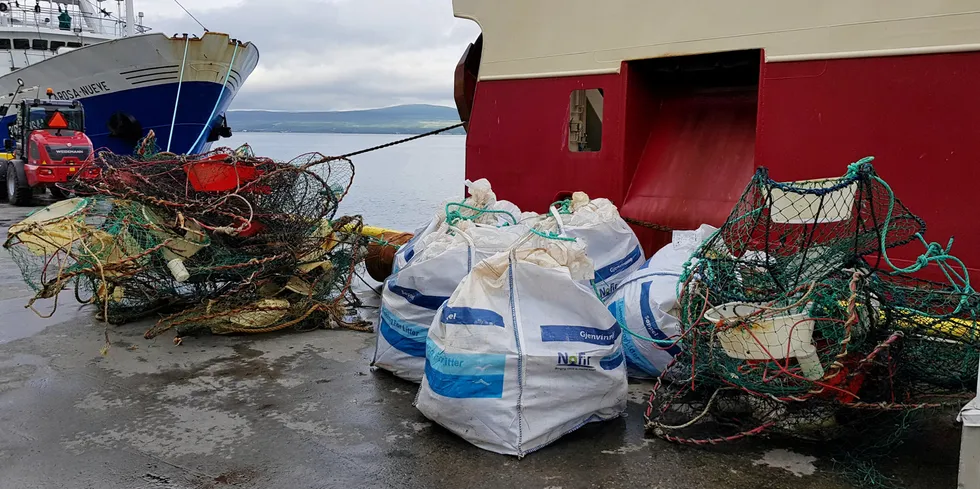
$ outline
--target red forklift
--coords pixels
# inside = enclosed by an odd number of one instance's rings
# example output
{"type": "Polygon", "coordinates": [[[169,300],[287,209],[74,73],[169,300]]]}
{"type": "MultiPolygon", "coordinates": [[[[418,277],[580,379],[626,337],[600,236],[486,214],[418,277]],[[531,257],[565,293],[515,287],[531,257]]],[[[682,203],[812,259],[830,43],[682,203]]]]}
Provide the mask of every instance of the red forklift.
{"type": "Polygon", "coordinates": [[[22,100],[17,106],[16,120],[8,126],[9,138],[4,140],[4,149],[7,154],[0,158],[0,198],[6,198],[10,204],[20,206],[31,205],[35,192],[48,189],[56,199],[67,198],[67,192],[57,184],[67,184],[76,178],[95,179],[100,175],[99,169],[91,164],[93,159],[93,144],[85,134],[84,109],[78,100],[66,101],[52,100],[53,90],[47,89],[48,100],[22,100]]]}

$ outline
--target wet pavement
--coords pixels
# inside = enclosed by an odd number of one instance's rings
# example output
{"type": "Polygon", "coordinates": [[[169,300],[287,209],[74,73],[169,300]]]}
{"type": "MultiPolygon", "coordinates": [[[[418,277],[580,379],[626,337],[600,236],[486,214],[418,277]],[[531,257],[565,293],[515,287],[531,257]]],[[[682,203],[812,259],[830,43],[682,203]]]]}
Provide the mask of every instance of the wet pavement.
{"type": "MultiPolygon", "coordinates": [[[[92,307],[79,308],[67,293],[53,318],[44,320],[23,306],[31,295],[6,250],[0,250],[0,488],[192,489],[233,487],[252,488],[456,487],[721,489],[726,488],[851,488],[821,448],[758,439],[709,448],[684,447],[644,437],[642,411],[650,385],[632,383],[628,417],[585,427],[522,460],[480,450],[426,420],[411,404],[417,386],[369,369],[373,335],[341,330],[231,337],[212,336],[186,337],[178,347],[165,335],[149,341],[142,338],[151,321],[108,328],[112,346],[103,357],[104,326],[95,320],[92,307]]],[[[912,488],[955,488],[959,433],[952,414],[937,418],[928,433],[912,439],[881,469],[904,479],[912,488]]],[[[6,228],[30,211],[0,204],[0,239],[6,238],[6,228]]],[[[50,312],[50,300],[36,305],[41,313],[50,312]]]]}

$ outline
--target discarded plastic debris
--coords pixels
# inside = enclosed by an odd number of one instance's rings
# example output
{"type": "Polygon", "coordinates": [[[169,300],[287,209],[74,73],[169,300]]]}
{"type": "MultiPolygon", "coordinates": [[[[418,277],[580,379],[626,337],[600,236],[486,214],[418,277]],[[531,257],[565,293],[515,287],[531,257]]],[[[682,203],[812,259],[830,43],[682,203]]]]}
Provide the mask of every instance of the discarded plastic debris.
{"type": "Polygon", "coordinates": [[[732,358],[747,360],[782,360],[795,359],[799,366],[801,375],[810,380],[818,380],[823,377],[824,371],[817,355],[817,349],[813,342],[814,322],[811,316],[812,303],[786,309],[781,308],[775,313],[770,312],[772,308],[768,304],[743,302],[732,302],[710,308],[704,312],[703,316],[706,321],[716,324],[739,322],[740,327],[718,328],[717,335],[725,354],[732,358]],[[757,337],[765,338],[764,342],[756,341],[757,337]]]}
{"type": "Polygon", "coordinates": [[[479,262],[438,312],[426,344],[425,373],[415,404],[424,415],[482,449],[523,457],[585,424],[617,417],[626,409],[627,388],[619,325],[590,288],[582,285],[594,273],[582,243],[544,238],[528,233],[529,239],[514,248],[479,262]]]}
{"type": "Polygon", "coordinates": [[[309,153],[284,164],[252,155],[249,148],[221,148],[206,154],[181,156],[154,152],[152,136],[139,145],[141,158],[99,152],[95,164],[103,174],[97,181],[76,181],[74,191],[87,197],[63,201],[42,210],[11,228],[4,247],[10,250],[27,283],[38,292],[34,300],[55,297],[64,287],[72,287],[79,302],[95,302],[109,323],[124,323],[153,314],[166,314],[146,335],[147,339],[174,328],[179,336],[201,328],[216,333],[256,333],[288,328],[311,330],[334,324],[362,330],[368,327],[345,320],[354,301],[349,288],[356,264],[360,262],[365,244],[360,217],[335,217],[337,206],[353,180],[354,170],[351,161],[309,153]]]}

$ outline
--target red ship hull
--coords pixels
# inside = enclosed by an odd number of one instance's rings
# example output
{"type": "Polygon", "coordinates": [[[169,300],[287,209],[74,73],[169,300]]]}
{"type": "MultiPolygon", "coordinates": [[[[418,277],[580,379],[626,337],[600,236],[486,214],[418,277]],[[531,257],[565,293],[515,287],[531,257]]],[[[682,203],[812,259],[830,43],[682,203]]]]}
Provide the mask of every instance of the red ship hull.
{"type": "MultiPolygon", "coordinates": [[[[969,264],[980,265],[980,228],[971,222],[972,194],[980,175],[980,125],[974,119],[980,100],[980,53],[952,53],[766,63],[762,51],[740,52],[736,60],[756,60],[755,76],[712,74],[709,70],[682,83],[661,83],[662,73],[650,67],[655,60],[624,62],[618,74],[479,81],[472,96],[466,147],[466,178],[489,178],[497,194],[528,210],[544,211],[558,193],[576,190],[614,201],[625,217],[671,229],[692,229],[703,223],[722,224],[758,166],[765,166],[778,181],[841,176],[849,163],[873,155],[875,167],[909,209],[928,222],[927,240],[945,243],[951,235],[957,239],[952,252],[969,264]],[[603,89],[602,149],[594,152],[569,152],[569,94],[574,90],[603,89]]],[[[634,226],[648,255],[670,240],[669,232],[634,226]]],[[[917,243],[891,253],[897,264],[909,264],[922,250],[917,243]]]]}

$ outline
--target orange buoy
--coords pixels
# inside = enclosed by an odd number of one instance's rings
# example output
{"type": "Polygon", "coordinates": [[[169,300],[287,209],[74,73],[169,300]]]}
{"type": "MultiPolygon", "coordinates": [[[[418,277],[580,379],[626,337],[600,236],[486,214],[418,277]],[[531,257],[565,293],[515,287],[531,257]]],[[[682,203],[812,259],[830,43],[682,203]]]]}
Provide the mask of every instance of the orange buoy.
{"type": "Polygon", "coordinates": [[[365,266],[370,276],[375,280],[382,282],[392,273],[394,261],[394,257],[398,247],[408,242],[415,235],[405,232],[382,232],[378,238],[380,242],[376,241],[372,241],[368,246],[367,252],[365,256],[365,266]]]}

